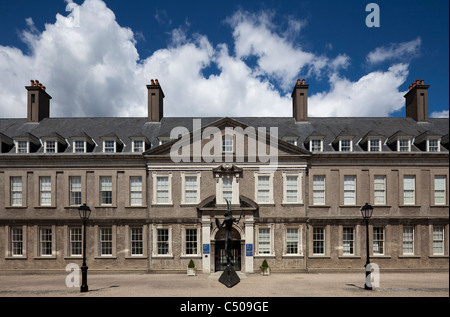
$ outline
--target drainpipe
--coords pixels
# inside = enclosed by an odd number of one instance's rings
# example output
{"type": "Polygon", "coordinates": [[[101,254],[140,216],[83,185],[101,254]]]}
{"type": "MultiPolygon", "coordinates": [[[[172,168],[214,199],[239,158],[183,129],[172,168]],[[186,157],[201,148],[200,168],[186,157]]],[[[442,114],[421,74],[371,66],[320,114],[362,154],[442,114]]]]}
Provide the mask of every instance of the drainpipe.
{"type": "Polygon", "coordinates": [[[305,261],[305,266],[308,274],[310,272],[309,269],[308,264],[309,244],[308,238],[309,234],[309,224],[308,226],[309,221],[308,214],[309,194],[309,164],[308,164],[305,171],[306,172],[305,183],[305,209],[306,225],[305,244],[306,242],[305,251],[305,256],[304,254],[305,261]]]}
{"type": "Polygon", "coordinates": [[[150,198],[150,192],[149,188],[150,180],[150,172],[148,168],[148,166],[146,166],[146,191],[147,215],[146,219],[147,233],[147,253],[148,263],[146,271],[146,273],[149,273],[150,269],[151,253],[150,254],[151,248],[151,239],[150,241],[151,233],[150,210],[151,203],[150,198]]]}

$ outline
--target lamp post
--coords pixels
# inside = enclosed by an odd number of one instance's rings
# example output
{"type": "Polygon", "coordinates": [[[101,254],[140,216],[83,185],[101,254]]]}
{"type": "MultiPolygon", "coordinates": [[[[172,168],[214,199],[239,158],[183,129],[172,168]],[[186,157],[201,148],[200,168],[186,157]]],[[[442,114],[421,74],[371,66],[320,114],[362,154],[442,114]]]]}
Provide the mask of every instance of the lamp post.
{"type": "Polygon", "coordinates": [[[88,292],[87,277],[87,273],[88,267],[86,264],[86,223],[90,216],[91,211],[89,207],[85,204],[84,204],[78,208],[79,213],[80,217],[83,221],[83,262],[81,267],[82,275],[82,284],[80,288],[80,292],[88,292]]]}
{"type": "Polygon", "coordinates": [[[373,211],[373,207],[367,203],[361,208],[361,212],[362,216],[366,223],[366,262],[365,266],[366,270],[366,278],[364,288],[367,290],[372,290],[372,287],[370,281],[368,286],[368,277],[370,274],[370,270],[367,269],[367,267],[370,263],[369,252],[369,219],[371,218],[373,211]]]}

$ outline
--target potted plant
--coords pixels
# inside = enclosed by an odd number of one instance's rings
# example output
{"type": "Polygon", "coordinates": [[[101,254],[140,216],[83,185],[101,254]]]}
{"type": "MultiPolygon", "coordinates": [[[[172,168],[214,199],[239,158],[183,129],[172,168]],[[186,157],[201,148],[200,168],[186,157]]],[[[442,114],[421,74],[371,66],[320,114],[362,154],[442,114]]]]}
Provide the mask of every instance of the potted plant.
{"type": "Polygon", "coordinates": [[[189,276],[196,276],[196,272],[195,265],[192,259],[191,259],[188,265],[187,274],[189,276]]]}
{"type": "Polygon", "coordinates": [[[270,275],[270,268],[266,260],[265,258],[261,266],[260,267],[261,273],[263,276],[267,276],[270,275]]]}

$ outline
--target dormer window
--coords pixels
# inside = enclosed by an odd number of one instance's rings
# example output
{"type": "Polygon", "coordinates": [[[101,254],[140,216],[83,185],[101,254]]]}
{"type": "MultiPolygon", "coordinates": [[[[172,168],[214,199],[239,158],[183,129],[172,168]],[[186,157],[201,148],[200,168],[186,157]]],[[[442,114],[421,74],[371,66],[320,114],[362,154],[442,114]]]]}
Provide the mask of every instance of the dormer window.
{"type": "Polygon", "coordinates": [[[410,152],[411,150],[411,140],[409,139],[403,138],[399,138],[397,141],[397,151],[400,152],[410,152]]]}
{"type": "Polygon", "coordinates": [[[310,142],[310,151],[313,152],[322,152],[323,150],[323,140],[321,139],[312,139],[310,142]]]}
{"type": "Polygon", "coordinates": [[[24,154],[25,153],[29,153],[29,141],[16,141],[16,153],[20,153],[24,154]]]}
{"type": "Polygon", "coordinates": [[[73,148],[74,153],[86,153],[86,141],[82,140],[75,140],[74,143],[74,150],[73,148]]]}
{"type": "Polygon", "coordinates": [[[344,139],[340,139],[339,144],[339,151],[342,152],[351,152],[352,150],[352,139],[344,138],[346,139],[342,138],[344,139]]]}
{"type": "Polygon", "coordinates": [[[56,153],[58,152],[57,145],[57,141],[53,141],[47,140],[49,141],[44,141],[44,152],[47,153],[56,153]]]}
{"type": "Polygon", "coordinates": [[[133,143],[133,152],[144,152],[145,148],[144,141],[142,140],[134,140],[133,143]]]}
{"type": "Polygon", "coordinates": [[[382,148],[381,146],[382,144],[381,139],[375,138],[373,138],[368,140],[368,144],[367,148],[369,152],[381,152],[382,148]]]}
{"type": "Polygon", "coordinates": [[[106,153],[116,153],[116,142],[113,140],[104,140],[103,143],[103,152],[106,153]]]}
{"type": "Polygon", "coordinates": [[[427,139],[427,152],[440,152],[440,139],[436,138],[429,138],[431,139],[427,139]]]}
{"type": "Polygon", "coordinates": [[[295,137],[283,137],[283,141],[284,141],[290,144],[297,146],[297,139],[299,138],[295,137]]]}

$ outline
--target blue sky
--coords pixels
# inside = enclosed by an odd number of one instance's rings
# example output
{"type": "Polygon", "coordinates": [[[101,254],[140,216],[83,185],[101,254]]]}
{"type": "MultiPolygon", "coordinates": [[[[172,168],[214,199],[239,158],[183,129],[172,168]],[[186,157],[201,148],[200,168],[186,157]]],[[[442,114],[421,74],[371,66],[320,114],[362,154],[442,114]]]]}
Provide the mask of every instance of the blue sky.
{"type": "Polygon", "coordinates": [[[413,80],[424,79],[429,86],[429,112],[435,116],[448,117],[449,57],[449,4],[447,0],[421,1],[373,1],[380,7],[380,27],[366,27],[366,7],[371,1],[353,0],[331,1],[320,0],[312,1],[190,1],[168,0],[164,1],[80,0],[73,1],[49,0],[39,2],[26,0],[1,0],[0,5],[0,86],[0,117],[26,117],[25,87],[31,78],[41,80],[52,97],[51,115],[55,117],[90,116],[146,116],[146,86],[152,78],[158,78],[165,93],[165,116],[292,116],[290,95],[297,78],[305,78],[309,88],[309,112],[311,116],[405,116],[404,96],[413,80]]]}

